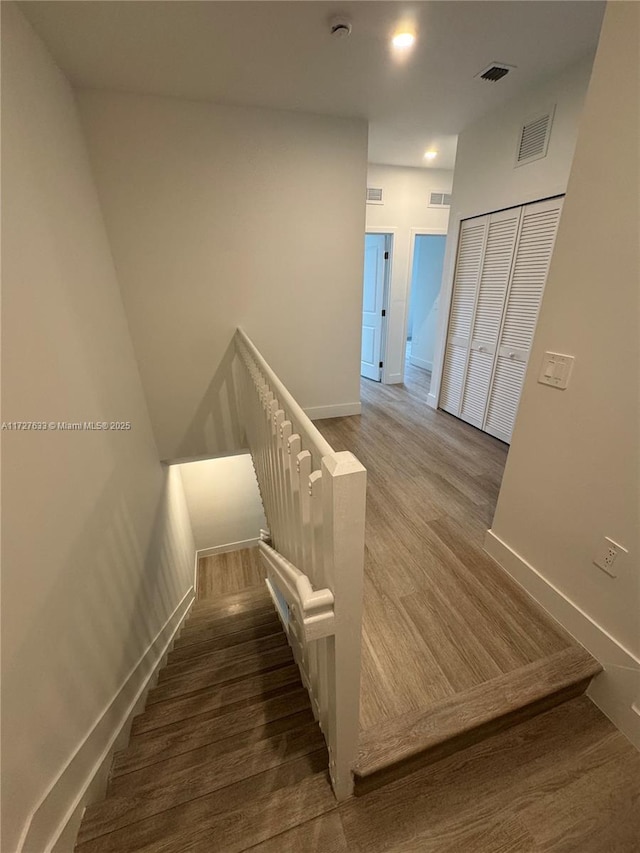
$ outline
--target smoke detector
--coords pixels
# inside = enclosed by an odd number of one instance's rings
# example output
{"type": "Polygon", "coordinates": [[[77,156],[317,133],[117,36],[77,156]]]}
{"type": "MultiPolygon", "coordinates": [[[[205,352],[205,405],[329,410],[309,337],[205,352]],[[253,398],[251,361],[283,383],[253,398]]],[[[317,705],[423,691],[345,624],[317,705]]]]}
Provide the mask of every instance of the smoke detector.
{"type": "Polygon", "coordinates": [[[330,35],[334,38],[345,38],[351,35],[352,29],[352,23],[347,17],[337,16],[331,19],[329,23],[330,27],[330,35]]]}

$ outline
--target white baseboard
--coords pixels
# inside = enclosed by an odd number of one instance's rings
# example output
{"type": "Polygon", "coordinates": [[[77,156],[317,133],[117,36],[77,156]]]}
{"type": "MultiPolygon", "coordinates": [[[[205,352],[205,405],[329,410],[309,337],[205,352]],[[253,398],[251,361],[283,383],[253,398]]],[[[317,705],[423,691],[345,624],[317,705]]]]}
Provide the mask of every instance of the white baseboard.
{"type": "Polygon", "coordinates": [[[357,402],[305,408],[304,410],[307,415],[312,421],[329,418],[357,415],[361,414],[361,402],[357,402]]]}
{"type": "Polygon", "coordinates": [[[432,362],[420,358],[413,355],[409,356],[409,363],[417,367],[431,372],[433,367],[432,362]]]}
{"type": "Polygon", "coordinates": [[[128,738],[131,720],[144,704],[147,692],[189,610],[194,598],[194,591],[191,587],[185,594],[156,636],[130,671],[120,688],[103,711],[31,813],[24,827],[19,844],[19,853],[31,853],[36,850],[48,853],[71,853],[85,807],[103,796],[114,750],[125,747],[128,738]]]}
{"type": "Polygon", "coordinates": [[[198,560],[202,557],[212,556],[218,554],[226,553],[249,548],[256,547],[260,541],[260,537],[249,539],[220,545],[198,550],[196,553],[196,566],[198,560]]]}
{"type": "Polygon", "coordinates": [[[640,750],[640,717],[634,712],[633,705],[640,695],[640,659],[627,649],[561,591],[548,581],[531,565],[490,529],[485,538],[485,551],[546,611],[559,623],[601,663],[605,671],[593,680],[587,692],[590,698],[635,746],[640,750]]]}
{"type": "Polygon", "coordinates": [[[438,400],[437,395],[433,393],[429,393],[427,397],[427,403],[431,408],[436,409],[438,408],[438,400]]]}

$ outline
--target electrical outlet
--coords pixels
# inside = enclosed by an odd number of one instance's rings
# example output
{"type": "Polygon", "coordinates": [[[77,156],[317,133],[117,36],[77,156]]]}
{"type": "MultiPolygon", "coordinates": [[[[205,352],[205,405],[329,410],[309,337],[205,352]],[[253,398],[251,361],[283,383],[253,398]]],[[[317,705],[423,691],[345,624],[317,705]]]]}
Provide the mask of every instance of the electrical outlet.
{"type": "Polygon", "coordinates": [[[618,562],[623,554],[629,553],[625,548],[607,537],[605,537],[593,560],[594,564],[612,577],[617,577],[619,566],[618,562]]]}

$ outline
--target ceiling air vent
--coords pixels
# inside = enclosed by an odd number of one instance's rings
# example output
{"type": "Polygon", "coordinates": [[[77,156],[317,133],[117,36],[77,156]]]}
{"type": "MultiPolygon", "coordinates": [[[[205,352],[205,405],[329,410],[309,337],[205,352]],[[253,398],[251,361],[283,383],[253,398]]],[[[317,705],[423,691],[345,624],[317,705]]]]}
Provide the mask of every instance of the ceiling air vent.
{"type": "Polygon", "coordinates": [[[555,106],[526,121],[521,127],[519,132],[515,166],[517,167],[546,157],[547,153],[555,106]]]}
{"type": "Polygon", "coordinates": [[[475,75],[476,77],[489,82],[497,82],[507,75],[509,71],[516,67],[503,63],[494,62],[482,71],[475,75]]]}
{"type": "Polygon", "coordinates": [[[451,194],[444,192],[430,192],[428,207],[433,208],[443,208],[450,207],[451,201],[451,194]]]}
{"type": "Polygon", "coordinates": [[[366,202],[369,204],[383,204],[383,192],[382,188],[367,187],[366,194],[366,202]]]}

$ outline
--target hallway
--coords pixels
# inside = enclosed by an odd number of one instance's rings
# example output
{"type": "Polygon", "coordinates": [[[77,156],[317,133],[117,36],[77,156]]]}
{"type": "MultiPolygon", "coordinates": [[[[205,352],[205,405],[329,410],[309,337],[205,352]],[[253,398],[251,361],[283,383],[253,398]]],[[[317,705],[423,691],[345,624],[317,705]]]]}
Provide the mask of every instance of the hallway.
{"type": "Polygon", "coordinates": [[[462,698],[466,692],[575,646],[571,638],[533,604],[482,551],[484,533],[490,527],[508,450],[504,444],[445,413],[431,409],[425,404],[430,376],[426,371],[407,365],[406,385],[384,385],[362,379],[362,416],[319,421],[318,426],[336,450],[350,449],[363,463],[368,472],[361,710],[361,732],[417,710],[433,710],[454,696],[462,698]]]}

